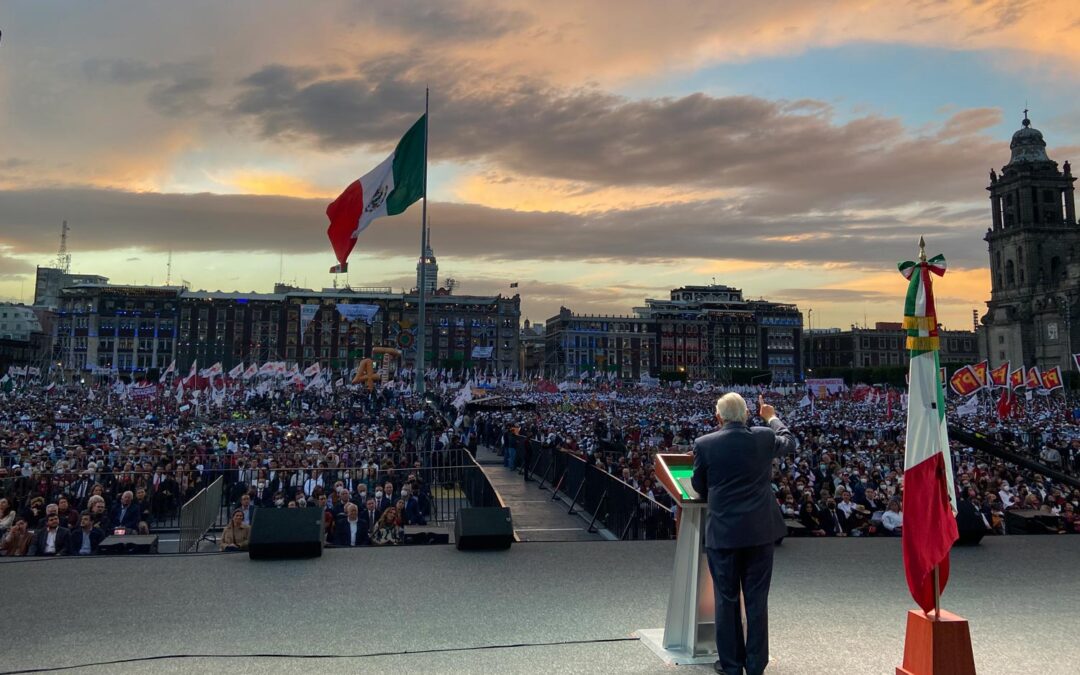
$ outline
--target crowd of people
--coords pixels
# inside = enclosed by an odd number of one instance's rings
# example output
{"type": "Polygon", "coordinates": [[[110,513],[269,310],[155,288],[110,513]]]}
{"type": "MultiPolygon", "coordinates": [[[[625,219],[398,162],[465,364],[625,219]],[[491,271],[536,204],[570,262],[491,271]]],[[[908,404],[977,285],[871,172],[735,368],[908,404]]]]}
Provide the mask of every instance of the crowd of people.
{"type": "Polygon", "coordinates": [[[94,553],[110,533],[150,533],[177,527],[180,506],[221,476],[229,517],[220,539],[222,549],[245,549],[254,512],[259,508],[323,508],[328,545],[401,544],[407,528],[426,525],[436,506],[430,491],[430,470],[449,463],[450,449],[440,443],[447,422],[434,406],[396,386],[370,392],[363,388],[343,388],[337,393],[284,391],[253,395],[240,392],[196,413],[190,405],[174,401],[171,396],[143,399],[106,395],[75,386],[46,392],[34,388],[6,394],[0,406],[0,555],[85,555],[94,553]]]}
{"type": "MultiPolygon", "coordinates": [[[[346,546],[401,544],[407,528],[423,527],[433,516],[431,470],[462,461],[454,453],[484,445],[501,451],[509,465],[527,464],[525,440],[571,453],[611,474],[674,515],[674,505],[655,477],[656,452],[692,452],[694,439],[716,428],[712,409],[719,392],[713,388],[601,385],[575,391],[545,391],[528,382],[493,382],[485,386],[511,409],[489,410],[458,397],[462,382],[432,382],[436,397],[416,398],[402,382],[372,390],[351,387],[325,392],[235,390],[200,410],[169,396],[135,398],[82,387],[28,388],[0,396],[0,555],[90,555],[113,532],[149,533],[175,525],[179,506],[219,477],[223,477],[228,508],[219,543],[223,550],[245,550],[256,508],[322,508],[328,544],[346,546]]],[[[808,401],[802,388],[746,388],[748,401],[761,392],[801,441],[797,453],[778,460],[772,481],[778,504],[794,533],[818,536],[899,536],[903,529],[902,494],[905,415],[901,405],[840,395],[808,401]]],[[[1080,488],[953,441],[952,447],[958,499],[971,507],[989,532],[1007,534],[1006,512],[1031,509],[1046,516],[1059,532],[1080,533],[1080,488]]],[[[1059,473],[1080,476],[1080,402],[1058,394],[1034,399],[1002,421],[992,402],[961,418],[950,404],[950,418],[1059,473]]]]}
{"type": "MultiPolygon", "coordinates": [[[[802,388],[742,388],[751,402],[759,392],[774,405],[801,442],[798,452],[777,462],[772,487],[792,533],[819,536],[900,536],[903,527],[902,496],[906,416],[898,397],[891,403],[882,396],[855,398],[849,392],[811,401],[802,388]]],[[[716,428],[712,410],[718,391],[658,387],[649,389],[561,392],[514,392],[513,398],[531,409],[478,413],[471,422],[484,442],[500,448],[508,459],[521,451],[518,436],[574,453],[666,506],[673,504],[655,475],[654,457],[657,452],[691,452],[694,439],[716,428]]],[[[987,533],[1007,534],[1005,512],[1012,510],[1040,511],[1055,532],[1080,533],[1080,490],[1067,483],[954,441],[951,445],[958,505],[972,506],[987,533]]],[[[982,433],[1003,447],[1075,478],[1080,476],[1080,400],[1059,395],[1027,401],[1003,421],[990,398],[973,414],[959,415],[950,401],[949,418],[965,428],[982,433]]]]}

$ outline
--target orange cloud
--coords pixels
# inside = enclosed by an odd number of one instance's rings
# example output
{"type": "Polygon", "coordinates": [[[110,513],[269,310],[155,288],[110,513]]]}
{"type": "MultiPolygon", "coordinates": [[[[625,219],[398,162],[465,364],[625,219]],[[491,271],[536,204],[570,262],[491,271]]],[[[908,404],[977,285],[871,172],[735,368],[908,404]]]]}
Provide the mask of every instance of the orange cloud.
{"type": "MultiPolygon", "coordinates": [[[[530,0],[509,0],[497,6],[529,16],[531,21],[490,39],[446,44],[446,49],[460,59],[491,64],[493,71],[538,75],[563,83],[582,81],[581,63],[589,63],[588,78],[600,83],[645,78],[669,70],[687,70],[719,62],[734,62],[858,42],[895,43],[956,49],[998,51],[1007,44],[1011,53],[1032,54],[1042,66],[1065,62],[1080,64],[1080,5],[1073,0],[1040,0],[1027,6],[1007,0],[953,0],[944,2],[898,3],[891,0],[832,0],[808,3],[800,0],[776,0],[766,3],[657,3],[650,0],[622,0],[616,13],[605,3],[584,3],[573,0],[550,0],[541,6],[530,0]]],[[[1001,61],[1001,67],[1013,67],[1012,56],[1001,61]]]]}
{"type": "Polygon", "coordinates": [[[455,200],[495,208],[504,208],[524,211],[559,212],[581,214],[604,211],[629,209],[660,205],[682,204],[725,197],[734,194],[734,190],[639,186],[625,188],[616,186],[600,187],[575,181],[521,176],[511,173],[493,170],[463,176],[446,190],[455,200]]]}
{"type": "Polygon", "coordinates": [[[332,191],[291,175],[257,170],[239,170],[222,174],[214,174],[209,176],[212,180],[226,187],[229,192],[243,194],[284,196],[302,198],[332,198],[337,196],[332,191]]]}

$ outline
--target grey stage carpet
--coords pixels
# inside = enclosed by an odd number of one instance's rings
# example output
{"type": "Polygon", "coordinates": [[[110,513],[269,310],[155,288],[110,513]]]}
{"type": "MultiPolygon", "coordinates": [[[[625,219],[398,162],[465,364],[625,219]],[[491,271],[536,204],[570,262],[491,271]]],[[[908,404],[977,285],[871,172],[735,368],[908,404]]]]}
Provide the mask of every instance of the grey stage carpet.
{"type": "MultiPolygon", "coordinates": [[[[81,667],[70,672],[273,672],[679,673],[711,673],[710,667],[667,667],[635,640],[479,649],[470,648],[628,638],[634,630],[662,626],[674,547],[671,542],[521,543],[502,553],[460,553],[450,547],[327,550],[321,560],[253,562],[242,555],[176,556],[18,561],[0,558],[0,596],[6,620],[0,647],[0,671],[67,666],[145,656],[196,654],[204,657],[81,667]],[[348,659],[289,659],[243,656],[248,654],[357,655],[348,659]],[[439,648],[453,651],[405,654],[439,648]]],[[[901,659],[905,613],[911,605],[903,579],[899,540],[791,540],[778,550],[771,604],[772,674],[891,673],[901,659]]],[[[971,621],[977,666],[981,674],[1037,672],[1048,675],[1077,673],[1080,645],[1076,637],[1080,607],[1080,537],[1017,537],[986,539],[980,548],[953,551],[953,578],[944,597],[944,606],[971,621]]]]}

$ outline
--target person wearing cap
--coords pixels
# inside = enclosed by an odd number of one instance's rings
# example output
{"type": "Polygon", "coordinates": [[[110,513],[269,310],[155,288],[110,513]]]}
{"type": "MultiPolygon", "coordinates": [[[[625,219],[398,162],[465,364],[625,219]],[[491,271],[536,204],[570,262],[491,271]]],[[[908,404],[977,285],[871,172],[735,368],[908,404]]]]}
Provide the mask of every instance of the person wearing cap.
{"type": "Polygon", "coordinates": [[[747,426],[749,413],[742,395],[731,392],[717,399],[715,413],[723,428],[695,440],[692,485],[697,492],[708,499],[705,545],[715,596],[717,660],[713,667],[717,673],[760,675],[768,664],[768,597],[772,572],[774,543],[786,535],[787,530],[771,488],[774,459],[795,453],[799,443],[777,416],[774,408],[759,397],[759,414],[768,427],[747,426]],[[746,620],[745,640],[740,609],[740,592],[745,606],[746,620]]]}

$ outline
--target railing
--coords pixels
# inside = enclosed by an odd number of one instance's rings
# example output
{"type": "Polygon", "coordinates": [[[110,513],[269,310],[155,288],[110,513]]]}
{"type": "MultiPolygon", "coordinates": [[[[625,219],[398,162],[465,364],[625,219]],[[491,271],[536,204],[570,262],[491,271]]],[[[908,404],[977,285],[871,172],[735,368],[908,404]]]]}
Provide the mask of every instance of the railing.
{"type": "Polygon", "coordinates": [[[189,500],[181,507],[179,516],[180,526],[179,552],[184,553],[190,552],[192,548],[197,548],[199,542],[214,525],[219,523],[222,518],[223,494],[223,477],[219,476],[206,488],[202,490],[189,500]]]}
{"type": "Polygon", "coordinates": [[[596,531],[598,524],[620,540],[646,540],[675,538],[675,524],[673,510],[598,467],[588,463],[582,458],[564,450],[544,446],[540,442],[517,436],[511,439],[516,450],[515,465],[523,468],[527,477],[538,480],[541,488],[549,488],[553,491],[552,499],[558,499],[560,494],[570,502],[569,513],[579,512],[589,523],[589,531],[596,531]]]}
{"type": "Polygon", "coordinates": [[[505,507],[505,504],[482,469],[472,456],[468,454],[468,463],[462,467],[462,488],[468,504],[473,507],[505,507]]]}

